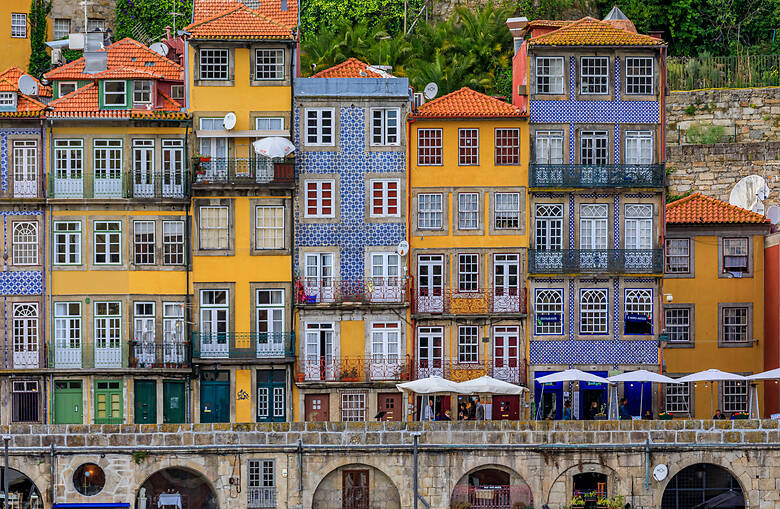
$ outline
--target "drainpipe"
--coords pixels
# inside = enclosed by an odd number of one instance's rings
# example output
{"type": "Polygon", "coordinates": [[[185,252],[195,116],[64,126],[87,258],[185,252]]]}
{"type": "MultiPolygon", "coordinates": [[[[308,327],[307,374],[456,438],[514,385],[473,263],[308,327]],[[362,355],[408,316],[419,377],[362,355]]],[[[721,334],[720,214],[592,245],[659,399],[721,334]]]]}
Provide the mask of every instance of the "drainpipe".
{"type": "MultiPolygon", "coordinates": [[[[39,185],[38,192],[45,198],[46,181],[45,162],[45,120],[41,117],[40,124],[40,142],[39,161],[40,167],[38,172],[39,178],[39,185]]],[[[42,232],[41,238],[43,243],[42,250],[43,259],[42,270],[46,271],[49,258],[47,255],[47,243],[46,210],[45,204],[41,209],[42,217],[41,216],[42,232]]],[[[43,397],[43,422],[47,422],[47,418],[49,411],[47,398],[43,397]]],[[[42,319],[42,323],[46,325],[48,316],[46,303],[44,300],[41,307],[42,319]]],[[[44,364],[46,361],[48,351],[45,331],[43,335],[44,341],[41,349],[44,356],[44,364]]],[[[47,288],[46,279],[42,273],[42,297],[46,294],[47,288]]],[[[45,391],[45,377],[42,383],[45,391]]]]}
{"type": "MultiPolygon", "coordinates": [[[[290,300],[291,304],[290,321],[290,356],[292,360],[289,364],[288,374],[289,380],[289,389],[288,393],[289,403],[289,423],[294,421],[294,403],[293,396],[295,384],[295,361],[297,352],[294,337],[294,330],[296,318],[295,307],[296,295],[295,268],[295,244],[294,240],[295,224],[296,176],[297,171],[295,161],[293,167],[293,176],[292,189],[290,193],[290,225],[289,242],[291,277],[290,300]]],[[[289,129],[291,141],[295,140],[295,110],[294,81],[296,76],[300,71],[296,71],[296,40],[291,45],[290,88],[291,96],[289,129]]]]}
{"type": "Polygon", "coordinates": [[[297,447],[298,469],[299,477],[298,482],[298,489],[299,493],[303,491],[303,449],[302,440],[299,437],[297,447]]]}
{"type": "MultiPolygon", "coordinates": [[[[406,190],[407,200],[406,235],[410,245],[406,263],[407,269],[407,289],[411,303],[411,351],[409,356],[411,365],[409,369],[412,374],[415,364],[416,342],[416,322],[414,316],[415,304],[414,300],[413,287],[410,283],[412,281],[411,266],[412,253],[411,252],[411,215],[412,187],[411,156],[411,125],[416,121],[413,119],[407,119],[407,126],[406,165],[407,179],[407,186],[406,190]]],[[[406,398],[405,404],[405,408],[409,407],[408,397],[410,396],[403,393],[406,398]]],[[[417,409],[413,405],[411,420],[414,421],[414,413],[417,409]]],[[[412,101],[411,107],[414,106],[412,101]]],[[[416,376],[416,372],[413,376],[416,376]]]]}
{"type": "MultiPolygon", "coordinates": [[[[186,276],[184,322],[184,333],[186,337],[190,339],[190,366],[192,366],[193,340],[193,336],[190,331],[191,315],[190,307],[191,303],[189,288],[190,283],[191,261],[191,227],[190,214],[192,177],[189,153],[189,120],[185,125],[184,149],[185,155],[185,168],[189,180],[187,183],[187,199],[185,211],[186,249],[185,261],[186,265],[185,270],[186,276]]],[[[191,397],[190,390],[190,373],[185,376],[186,381],[185,394],[185,422],[193,422],[190,412],[190,401],[191,397]]]]}
{"type": "Polygon", "coordinates": [[[55,501],[55,489],[54,485],[55,481],[55,445],[53,440],[50,447],[50,480],[51,500],[51,504],[53,508],[55,501]]]}
{"type": "Polygon", "coordinates": [[[645,449],[645,490],[648,491],[650,486],[650,442],[647,438],[645,449]]]}
{"type": "Polygon", "coordinates": [[[414,509],[418,509],[418,500],[422,502],[426,509],[430,509],[430,505],[423,497],[419,495],[418,488],[418,440],[422,432],[414,432],[410,434],[413,438],[413,454],[414,462],[413,460],[414,468],[413,466],[414,474],[413,482],[414,498],[414,503],[413,505],[414,509]]]}

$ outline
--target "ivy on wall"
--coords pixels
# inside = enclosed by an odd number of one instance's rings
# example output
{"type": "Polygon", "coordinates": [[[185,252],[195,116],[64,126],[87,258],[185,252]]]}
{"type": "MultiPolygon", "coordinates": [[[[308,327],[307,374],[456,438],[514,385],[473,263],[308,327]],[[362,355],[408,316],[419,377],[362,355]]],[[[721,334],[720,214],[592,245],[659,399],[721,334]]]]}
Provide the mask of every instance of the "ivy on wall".
{"type": "Polygon", "coordinates": [[[40,76],[45,72],[49,70],[51,63],[50,57],[47,52],[45,43],[47,36],[47,16],[51,11],[52,5],[51,0],[32,0],[29,15],[31,52],[28,67],[28,72],[34,76],[40,76]]]}

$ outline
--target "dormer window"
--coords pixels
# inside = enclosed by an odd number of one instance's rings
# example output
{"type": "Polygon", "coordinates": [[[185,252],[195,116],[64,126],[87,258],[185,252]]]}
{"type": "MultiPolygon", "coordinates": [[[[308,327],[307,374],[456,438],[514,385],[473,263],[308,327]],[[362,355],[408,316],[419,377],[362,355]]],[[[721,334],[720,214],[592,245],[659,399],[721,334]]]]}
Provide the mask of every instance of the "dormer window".
{"type": "Polygon", "coordinates": [[[58,86],[59,86],[59,97],[62,97],[76,90],[77,88],[77,82],[60,82],[58,86]]]}
{"type": "Polygon", "coordinates": [[[134,83],[134,104],[148,104],[152,102],[152,82],[147,80],[135,80],[134,83]]]}
{"type": "Polygon", "coordinates": [[[5,110],[12,109],[16,109],[16,93],[12,92],[0,92],[0,108],[5,110]]]}
{"type": "Polygon", "coordinates": [[[108,106],[126,106],[126,81],[104,81],[104,104],[108,106]]]}

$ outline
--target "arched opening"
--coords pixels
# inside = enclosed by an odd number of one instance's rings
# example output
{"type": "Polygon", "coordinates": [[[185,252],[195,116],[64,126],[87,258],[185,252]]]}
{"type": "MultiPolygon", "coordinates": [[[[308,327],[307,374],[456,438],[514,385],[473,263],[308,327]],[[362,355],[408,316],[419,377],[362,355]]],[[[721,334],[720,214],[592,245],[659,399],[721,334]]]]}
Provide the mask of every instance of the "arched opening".
{"type": "Polygon", "coordinates": [[[661,509],[708,509],[712,508],[727,509],[744,509],[746,505],[742,489],[738,481],[727,469],[713,464],[699,463],[685,468],[676,474],[669,482],[664,491],[661,509]]]}
{"type": "Polygon", "coordinates": [[[400,495],[396,486],[390,478],[381,470],[365,464],[350,464],[338,468],[328,473],[318,485],[312,498],[312,509],[400,509],[400,495]]]}
{"type": "MultiPolygon", "coordinates": [[[[8,496],[9,502],[8,507],[12,507],[20,509],[43,509],[44,506],[41,494],[34,482],[27,476],[23,473],[12,468],[8,468],[8,496]]],[[[0,486],[4,486],[4,469],[0,468],[0,486]]]]}
{"type": "Polygon", "coordinates": [[[533,507],[533,500],[530,488],[522,477],[513,472],[491,467],[485,467],[471,472],[462,477],[453,490],[451,498],[451,509],[469,509],[473,508],[486,509],[524,509],[533,507]]]}
{"type": "Polygon", "coordinates": [[[607,481],[608,477],[606,474],[597,472],[586,472],[573,475],[573,492],[574,497],[580,497],[584,502],[584,508],[589,509],[596,508],[598,500],[607,497],[608,491],[607,481]]]}
{"type": "Polygon", "coordinates": [[[206,478],[200,474],[184,468],[173,467],[161,470],[151,475],[139,488],[136,499],[136,509],[218,509],[218,504],[215,494],[206,478]]]}

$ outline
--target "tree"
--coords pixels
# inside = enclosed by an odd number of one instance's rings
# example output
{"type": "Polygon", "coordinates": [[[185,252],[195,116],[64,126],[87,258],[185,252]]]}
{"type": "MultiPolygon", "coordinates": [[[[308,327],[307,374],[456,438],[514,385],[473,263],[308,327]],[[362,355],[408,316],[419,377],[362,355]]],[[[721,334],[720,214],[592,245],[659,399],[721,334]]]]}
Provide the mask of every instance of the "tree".
{"type": "Polygon", "coordinates": [[[45,43],[47,34],[47,16],[51,11],[52,5],[51,0],[32,0],[29,14],[31,51],[28,67],[28,72],[34,76],[40,76],[51,68],[51,61],[46,49],[45,43]]]}
{"type": "Polygon", "coordinates": [[[145,43],[158,38],[165,33],[165,26],[175,26],[177,30],[181,29],[189,23],[192,11],[192,0],[173,0],[173,4],[168,0],[164,1],[156,0],[117,0],[115,9],[116,17],[114,38],[118,40],[127,36],[145,43]],[[173,8],[178,15],[174,23],[173,8]]]}

